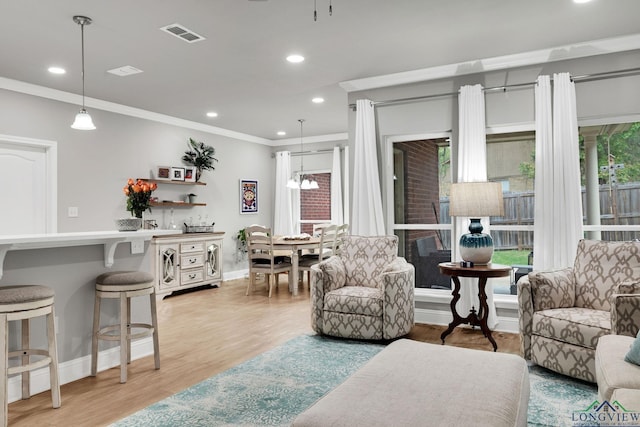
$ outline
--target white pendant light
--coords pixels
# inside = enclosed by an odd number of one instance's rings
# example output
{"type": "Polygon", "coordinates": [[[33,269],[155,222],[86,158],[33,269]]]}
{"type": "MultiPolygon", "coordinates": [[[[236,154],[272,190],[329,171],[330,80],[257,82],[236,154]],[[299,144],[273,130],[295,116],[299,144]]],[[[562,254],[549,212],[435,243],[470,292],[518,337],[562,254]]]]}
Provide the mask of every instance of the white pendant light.
{"type": "Polygon", "coordinates": [[[76,116],[71,128],[79,130],[92,130],[96,129],[91,117],[85,108],[85,81],[84,58],[84,26],[92,23],[91,18],[83,16],[74,16],[73,21],[81,27],[81,37],[82,59],[82,108],[76,116]]]}
{"type": "Polygon", "coordinates": [[[303,125],[304,119],[298,119],[300,126],[300,146],[301,166],[300,173],[298,179],[293,178],[289,180],[287,184],[287,188],[307,190],[308,189],[318,189],[319,187],[317,182],[311,178],[311,181],[305,176],[303,163],[304,159],[303,148],[303,125]]]}

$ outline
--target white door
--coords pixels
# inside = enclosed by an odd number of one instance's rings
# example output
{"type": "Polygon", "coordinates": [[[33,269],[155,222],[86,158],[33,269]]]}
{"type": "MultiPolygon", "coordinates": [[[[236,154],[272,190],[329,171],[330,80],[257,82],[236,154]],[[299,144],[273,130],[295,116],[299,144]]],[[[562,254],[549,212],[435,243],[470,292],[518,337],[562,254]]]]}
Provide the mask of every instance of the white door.
{"type": "Polygon", "coordinates": [[[55,213],[51,211],[51,183],[47,182],[51,172],[48,166],[49,162],[48,156],[49,144],[37,144],[14,141],[0,138],[0,210],[0,235],[42,233],[56,230],[51,230],[51,219],[55,217],[55,213]]]}

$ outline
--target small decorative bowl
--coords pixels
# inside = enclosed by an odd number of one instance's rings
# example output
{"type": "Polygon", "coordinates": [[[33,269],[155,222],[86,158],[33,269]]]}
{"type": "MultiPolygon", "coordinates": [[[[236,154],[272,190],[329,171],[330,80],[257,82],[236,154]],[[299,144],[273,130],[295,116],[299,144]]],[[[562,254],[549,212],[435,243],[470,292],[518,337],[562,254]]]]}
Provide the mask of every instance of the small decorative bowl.
{"type": "Polygon", "coordinates": [[[129,217],[131,218],[121,218],[115,220],[116,228],[120,231],[136,231],[142,228],[142,218],[129,217]]]}

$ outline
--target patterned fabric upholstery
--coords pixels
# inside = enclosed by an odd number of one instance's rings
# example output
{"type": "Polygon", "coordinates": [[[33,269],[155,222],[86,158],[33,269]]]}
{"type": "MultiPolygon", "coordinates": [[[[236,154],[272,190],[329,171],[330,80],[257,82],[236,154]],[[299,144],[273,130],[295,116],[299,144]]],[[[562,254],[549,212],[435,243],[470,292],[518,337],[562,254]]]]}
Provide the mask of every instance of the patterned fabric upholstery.
{"type": "Polygon", "coordinates": [[[333,256],[311,267],[311,281],[312,327],[318,333],[334,336],[357,339],[390,339],[405,335],[409,332],[414,323],[414,267],[403,258],[397,256],[398,244],[398,236],[378,236],[374,237],[346,236],[341,255],[333,256]]]}
{"type": "Polygon", "coordinates": [[[614,293],[611,297],[611,314],[612,334],[635,336],[640,324],[640,282],[627,281],[620,284],[614,289],[614,293]]]}
{"type": "Polygon", "coordinates": [[[613,333],[635,336],[640,326],[640,242],[612,242],[581,240],[578,246],[574,267],[552,272],[532,272],[518,280],[519,323],[521,338],[521,350],[525,358],[554,371],[590,382],[595,382],[595,351],[599,337],[613,333]]]}

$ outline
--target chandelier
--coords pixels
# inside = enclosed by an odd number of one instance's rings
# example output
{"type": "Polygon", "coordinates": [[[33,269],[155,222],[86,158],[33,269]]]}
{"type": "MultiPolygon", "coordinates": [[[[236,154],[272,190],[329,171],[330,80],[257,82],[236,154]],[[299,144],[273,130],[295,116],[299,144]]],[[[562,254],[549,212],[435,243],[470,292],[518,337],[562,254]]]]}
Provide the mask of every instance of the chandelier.
{"type": "Polygon", "coordinates": [[[314,178],[308,179],[304,173],[304,169],[303,136],[303,125],[304,119],[298,119],[300,126],[300,150],[301,164],[299,176],[297,180],[293,178],[288,181],[287,187],[293,189],[300,189],[304,190],[311,189],[318,189],[319,187],[318,182],[312,179],[314,178]]]}

